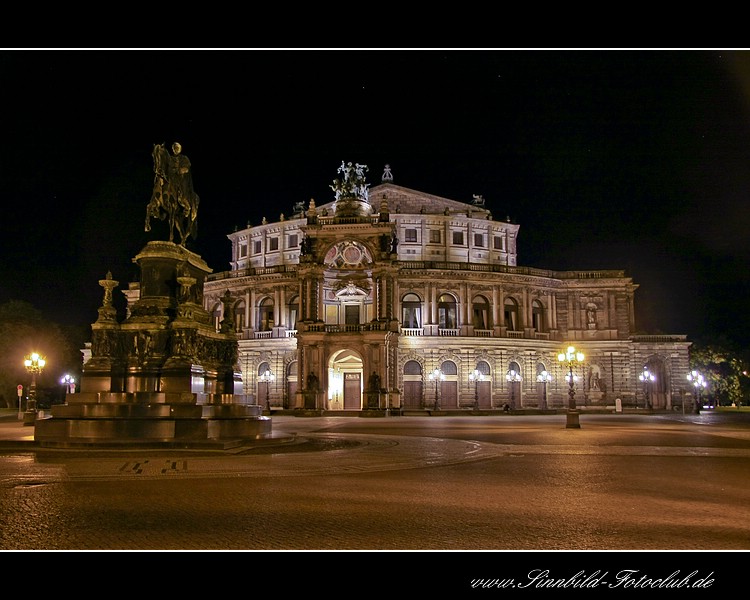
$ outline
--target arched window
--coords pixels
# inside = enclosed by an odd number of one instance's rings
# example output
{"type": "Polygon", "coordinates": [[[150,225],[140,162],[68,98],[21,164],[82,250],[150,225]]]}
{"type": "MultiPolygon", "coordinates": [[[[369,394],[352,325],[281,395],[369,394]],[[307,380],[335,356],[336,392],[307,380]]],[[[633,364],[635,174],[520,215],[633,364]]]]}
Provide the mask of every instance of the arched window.
{"type": "Polygon", "coordinates": [[[297,330],[297,325],[296,325],[299,313],[299,296],[294,296],[289,302],[287,308],[287,328],[291,330],[297,330]]]}
{"type": "Polygon", "coordinates": [[[419,362],[412,360],[410,360],[405,363],[403,373],[404,371],[404,375],[422,375],[422,368],[419,362]]]}
{"type": "Polygon", "coordinates": [[[489,304],[488,299],[481,295],[477,295],[473,300],[472,305],[472,323],[475,329],[485,330],[490,328],[492,326],[490,318],[489,304]]]}
{"type": "Polygon", "coordinates": [[[274,309],[273,300],[270,298],[264,298],[260,303],[258,313],[258,331],[271,331],[274,325],[274,309]]]}
{"type": "Polygon", "coordinates": [[[407,293],[402,299],[402,328],[415,329],[421,328],[422,319],[421,318],[421,299],[415,293],[407,293]]]}
{"type": "Polygon", "coordinates": [[[270,368],[269,363],[264,361],[259,364],[258,369],[257,375],[260,377],[262,375],[267,371],[270,371],[270,368]]]}
{"type": "Polygon", "coordinates": [[[476,369],[485,377],[489,377],[490,373],[490,367],[488,363],[485,361],[481,360],[477,362],[476,369]]]}
{"type": "Polygon", "coordinates": [[[240,333],[245,327],[245,305],[244,301],[240,301],[235,305],[234,310],[234,314],[235,330],[240,333]]]}
{"type": "Polygon", "coordinates": [[[457,311],[455,298],[449,294],[441,294],[438,299],[438,324],[440,329],[457,329],[457,311]]]}
{"type": "Polygon", "coordinates": [[[222,318],[222,305],[220,302],[215,304],[211,312],[212,319],[215,330],[218,332],[220,331],[222,318]]]}
{"type": "Polygon", "coordinates": [[[504,308],[505,324],[508,331],[516,331],[520,329],[520,323],[518,306],[517,302],[513,297],[505,297],[504,308]]]}
{"type": "Polygon", "coordinates": [[[538,300],[534,300],[532,303],[532,325],[537,332],[547,332],[546,315],[546,310],[543,304],[538,300]]]}
{"type": "Polygon", "coordinates": [[[449,360],[442,363],[440,369],[444,375],[448,376],[452,376],[457,375],[457,367],[455,362],[449,360]]]}

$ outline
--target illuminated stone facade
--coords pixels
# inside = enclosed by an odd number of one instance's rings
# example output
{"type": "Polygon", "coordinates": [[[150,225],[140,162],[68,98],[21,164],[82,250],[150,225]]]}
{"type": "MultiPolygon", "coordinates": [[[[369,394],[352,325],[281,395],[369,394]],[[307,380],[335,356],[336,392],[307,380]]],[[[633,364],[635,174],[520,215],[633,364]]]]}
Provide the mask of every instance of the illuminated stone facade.
{"type": "Polygon", "coordinates": [[[576,401],[579,408],[613,408],[618,398],[624,408],[679,408],[685,394],[689,343],[684,335],[635,335],[634,315],[636,285],[622,270],[555,271],[519,266],[516,242],[520,225],[494,218],[480,196],[464,203],[396,185],[387,166],[379,184],[371,188],[364,181],[365,165],[342,165],[332,187],[335,199],[319,205],[299,203],[285,216],[229,234],[232,245],[231,270],[208,275],[204,288],[204,308],[210,313],[217,330],[231,322],[239,337],[239,372],[252,402],[274,409],[307,409],[319,411],[398,411],[441,410],[553,410],[567,405],[568,387],[557,354],[571,344],[585,353],[586,360],[575,372],[576,401]],[[646,366],[657,378],[645,387],[637,378],[646,366]],[[537,380],[543,370],[553,377],[547,385],[537,380]],[[520,373],[520,381],[509,382],[509,371],[520,373]],[[270,370],[274,377],[264,381],[259,375],[270,370]]]}

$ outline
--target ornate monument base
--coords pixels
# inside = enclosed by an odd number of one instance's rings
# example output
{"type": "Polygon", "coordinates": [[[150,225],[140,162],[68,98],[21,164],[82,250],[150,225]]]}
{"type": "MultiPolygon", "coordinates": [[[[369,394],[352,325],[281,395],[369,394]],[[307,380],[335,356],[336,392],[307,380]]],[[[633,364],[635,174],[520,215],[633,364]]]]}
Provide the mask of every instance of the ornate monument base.
{"type": "Polygon", "coordinates": [[[91,393],[68,394],[68,404],[52,406],[52,417],[38,419],[35,424],[35,439],[42,447],[90,447],[141,446],[175,448],[205,448],[228,449],[256,440],[271,439],[272,419],[261,415],[262,406],[235,404],[232,395],[209,395],[197,401],[193,394],[140,392],[130,393],[91,393]]]}
{"type": "Polygon", "coordinates": [[[262,406],[245,404],[239,372],[237,339],[229,311],[225,310],[225,318],[218,333],[203,305],[203,282],[211,270],[199,256],[172,242],[150,242],[133,260],[141,269],[141,282],[128,290],[128,318],[118,323],[112,301],[112,290],[119,284],[109,275],[99,282],[105,291],[99,318],[92,326],[92,357],[84,366],[79,393],[67,394],[67,404],[52,406],[51,417],[36,420],[35,441],[46,447],[105,446],[144,446],[229,448],[255,440],[271,439],[271,419],[262,415],[262,406]]]}

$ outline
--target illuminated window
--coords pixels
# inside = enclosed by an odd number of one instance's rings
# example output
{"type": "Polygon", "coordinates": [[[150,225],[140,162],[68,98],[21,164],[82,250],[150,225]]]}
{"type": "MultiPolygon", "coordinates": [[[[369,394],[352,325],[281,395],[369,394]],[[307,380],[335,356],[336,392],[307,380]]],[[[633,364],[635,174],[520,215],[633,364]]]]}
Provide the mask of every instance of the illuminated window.
{"type": "Polygon", "coordinates": [[[477,296],[473,299],[472,306],[472,323],[475,329],[485,330],[490,328],[490,320],[489,301],[483,296],[477,296]]]}
{"type": "Polygon", "coordinates": [[[240,301],[235,305],[234,310],[234,314],[235,330],[239,332],[245,327],[245,306],[244,302],[240,301]]]}
{"type": "Polygon", "coordinates": [[[515,331],[519,329],[519,315],[518,304],[515,299],[509,297],[505,299],[504,311],[506,328],[511,331],[515,331]]]}
{"type": "Polygon", "coordinates": [[[440,329],[457,329],[457,309],[455,299],[449,294],[442,294],[438,299],[438,323],[440,329]]]}
{"type": "Polygon", "coordinates": [[[269,298],[265,298],[260,302],[258,313],[258,331],[271,331],[274,325],[274,314],[273,316],[274,308],[273,301],[269,298]]]}
{"type": "Polygon", "coordinates": [[[408,293],[402,298],[402,327],[409,329],[421,328],[421,300],[416,294],[408,293]]]}
{"type": "Polygon", "coordinates": [[[292,330],[296,330],[296,324],[298,316],[299,310],[299,298],[295,295],[290,301],[288,305],[288,312],[287,327],[292,330]]]}
{"type": "Polygon", "coordinates": [[[220,325],[222,318],[222,303],[216,303],[212,311],[212,319],[214,327],[217,332],[220,331],[220,325]]]}
{"type": "Polygon", "coordinates": [[[539,332],[546,332],[546,312],[544,307],[542,303],[538,300],[534,300],[532,303],[532,326],[539,332]]]}

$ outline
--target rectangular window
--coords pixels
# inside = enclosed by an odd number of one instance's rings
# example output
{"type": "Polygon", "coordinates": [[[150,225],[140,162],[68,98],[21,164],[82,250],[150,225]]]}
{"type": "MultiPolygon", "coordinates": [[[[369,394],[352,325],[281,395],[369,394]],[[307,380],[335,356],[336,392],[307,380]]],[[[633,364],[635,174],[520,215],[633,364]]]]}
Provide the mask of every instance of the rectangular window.
{"type": "Polygon", "coordinates": [[[259,241],[255,241],[253,245],[253,253],[256,254],[260,254],[261,252],[261,242],[259,241]]]}
{"type": "Polygon", "coordinates": [[[269,243],[269,247],[270,251],[274,251],[278,250],[279,244],[279,239],[276,237],[272,238],[270,238],[269,243]]]}
{"type": "Polygon", "coordinates": [[[493,246],[495,250],[503,250],[503,237],[501,236],[494,236],[493,241],[493,246]]]}
{"type": "Polygon", "coordinates": [[[437,243],[437,244],[441,243],[441,231],[437,229],[431,229],[429,231],[430,243],[437,243]]]}
{"type": "Polygon", "coordinates": [[[453,245],[463,245],[464,243],[464,239],[463,232],[461,231],[453,231],[452,236],[453,241],[453,245]]]}
{"type": "Polygon", "coordinates": [[[475,233],[474,236],[474,246],[477,247],[484,247],[484,238],[483,234],[479,233],[475,233]]]}
{"type": "Polygon", "coordinates": [[[243,258],[247,257],[248,245],[245,243],[241,243],[239,246],[239,258],[243,258]]]}
{"type": "Polygon", "coordinates": [[[298,237],[295,233],[294,235],[290,235],[288,239],[288,248],[296,248],[298,245],[298,237]]]}
{"type": "Polygon", "coordinates": [[[405,232],[405,241],[407,242],[416,243],[417,241],[417,230],[415,229],[406,229],[405,232]]]}
{"type": "Polygon", "coordinates": [[[354,325],[359,324],[360,313],[360,309],[359,305],[345,305],[345,324],[350,325],[354,325]]]}

